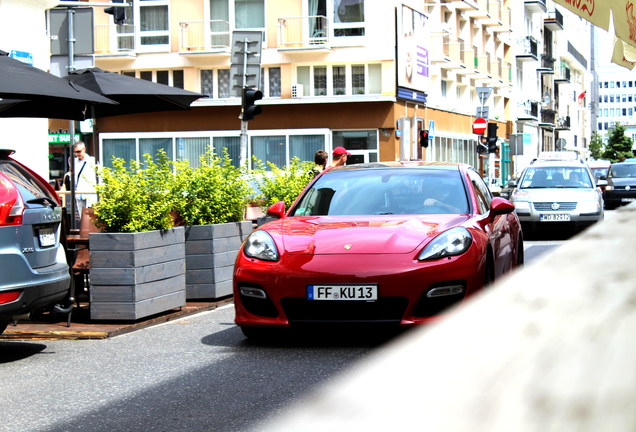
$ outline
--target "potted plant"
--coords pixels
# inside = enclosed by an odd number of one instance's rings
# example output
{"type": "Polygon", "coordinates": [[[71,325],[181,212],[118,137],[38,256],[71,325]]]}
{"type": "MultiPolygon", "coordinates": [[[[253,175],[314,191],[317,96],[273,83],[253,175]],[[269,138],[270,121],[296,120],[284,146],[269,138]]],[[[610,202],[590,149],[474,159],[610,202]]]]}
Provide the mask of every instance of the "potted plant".
{"type": "Polygon", "coordinates": [[[99,172],[101,182],[97,187],[100,201],[94,206],[95,222],[100,232],[90,234],[89,241],[91,269],[90,310],[92,319],[113,319],[134,320],[185,305],[186,298],[185,281],[185,227],[174,227],[174,217],[170,214],[174,207],[174,197],[168,192],[172,181],[172,166],[163,152],[155,160],[149,155],[145,155],[143,164],[132,160],[128,167],[122,159],[114,159],[113,168],[101,168],[99,172]]]}
{"type": "Polygon", "coordinates": [[[254,193],[249,185],[244,170],[233,166],[228,154],[224,152],[222,156],[207,153],[202,156],[198,167],[192,168],[187,161],[175,162],[175,175],[171,193],[175,197],[174,208],[185,226],[186,288],[188,299],[220,298],[232,294],[232,278],[234,262],[238,251],[244,239],[252,230],[252,222],[243,220],[247,204],[254,193]]]}

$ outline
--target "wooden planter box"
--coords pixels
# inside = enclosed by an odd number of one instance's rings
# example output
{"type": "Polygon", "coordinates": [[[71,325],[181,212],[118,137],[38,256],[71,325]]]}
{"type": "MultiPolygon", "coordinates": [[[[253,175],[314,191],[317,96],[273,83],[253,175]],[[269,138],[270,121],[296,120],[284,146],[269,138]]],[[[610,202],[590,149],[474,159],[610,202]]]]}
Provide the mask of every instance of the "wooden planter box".
{"type": "Polygon", "coordinates": [[[239,249],[245,237],[252,232],[252,222],[247,221],[219,224],[186,226],[185,243],[186,267],[186,293],[187,299],[213,299],[232,295],[232,282],[234,263],[239,249]]]}
{"type": "Polygon", "coordinates": [[[90,311],[91,319],[102,320],[135,320],[168,310],[184,306],[186,302],[185,277],[185,227],[177,227],[172,229],[150,231],[135,233],[91,233],[89,238],[91,267],[90,274],[90,311]]]}

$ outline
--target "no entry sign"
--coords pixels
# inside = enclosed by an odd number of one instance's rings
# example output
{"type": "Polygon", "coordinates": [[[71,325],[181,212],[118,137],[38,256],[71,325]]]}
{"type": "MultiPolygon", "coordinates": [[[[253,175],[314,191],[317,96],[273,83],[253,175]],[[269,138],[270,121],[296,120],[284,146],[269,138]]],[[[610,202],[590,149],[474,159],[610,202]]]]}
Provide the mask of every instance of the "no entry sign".
{"type": "Polygon", "coordinates": [[[473,123],[473,132],[480,135],[484,133],[486,131],[487,127],[487,121],[483,118],[477,118],[473,123]]]}

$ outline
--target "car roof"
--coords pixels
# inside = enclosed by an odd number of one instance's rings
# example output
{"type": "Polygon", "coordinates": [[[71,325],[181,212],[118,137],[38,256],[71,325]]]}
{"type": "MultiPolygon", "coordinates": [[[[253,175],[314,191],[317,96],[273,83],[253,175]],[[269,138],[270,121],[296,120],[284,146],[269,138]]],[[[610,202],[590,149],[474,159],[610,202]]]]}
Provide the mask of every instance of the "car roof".
{"type": "Polygon", "coordinates": [[[445,170],[458,170],[462,168],[467,169],[470,165],[461,163],[426,161],[390,161],[386,162],[378,162],[357,164],[347,165],[331,169],[336,171],[343,170],[376,169],[397,168],[421,168],[445,170]]]}
{"type": "Polygon", "coordinates": [[[534,167],[586,167],[584,161],[580,160],[541,160],[537,159],[531,163],[531,165],[527,168],[534,167]]]}

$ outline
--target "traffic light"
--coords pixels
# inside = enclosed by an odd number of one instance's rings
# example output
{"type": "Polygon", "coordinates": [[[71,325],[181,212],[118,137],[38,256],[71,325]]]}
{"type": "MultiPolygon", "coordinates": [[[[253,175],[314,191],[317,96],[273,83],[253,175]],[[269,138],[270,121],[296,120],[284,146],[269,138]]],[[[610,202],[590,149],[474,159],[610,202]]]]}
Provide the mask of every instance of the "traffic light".
{"type": "Polygon", "coordinates": [[[487,132],[487,144],[489,153],[496,153],[498,148],[497,143],[498,138],[497,134],[498,126],[496,123],[488,123],[487,132]]]}
{"type": "Polygon", "coordinates": [[[478,154],[484,154],[488,152],[487,139],[484,135],[480,135],[477,143],[476,150],[478,154]]]}
{"type": "Polygon", "coordinates": [[[419,133],[419,144],[420,146],[425,148],[429,146],[429,131],[427,130],[420,130],[419,133]]]}
{"type": "MultiPolygon", "coordinates": [[[[126,17],[125,11],[125,7],[116,7],[115,6],[104,9],[105,13],[113,15],[114,23],[119,25],[124,24],[126,17]]],[[[124,0],[110,0],[114,3],[123,3],[124,0]]]]}
{"type": "Polygon", "coordinates": [[[243,88],[242,95],[242,101],[241,114],[239,118],[244,121],[248,121],[254,119],[254,117],[262,112],[262,107],[254,104],[256,101],[262,99],[263,95],[261,91],[257,89],[243,88]]]}

